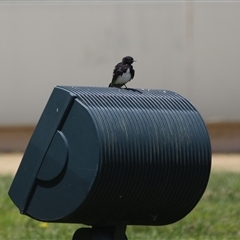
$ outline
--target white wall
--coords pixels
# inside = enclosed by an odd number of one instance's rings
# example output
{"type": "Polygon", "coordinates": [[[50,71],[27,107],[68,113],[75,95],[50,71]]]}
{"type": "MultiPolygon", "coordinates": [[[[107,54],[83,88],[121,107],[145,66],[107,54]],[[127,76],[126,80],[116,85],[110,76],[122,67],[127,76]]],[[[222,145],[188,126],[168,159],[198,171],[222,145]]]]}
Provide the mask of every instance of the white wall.
{"type": "Polygon", "coordinates": [[[228,2],[155,2],[92,2],[88,3],[78,2],[50,2],[4,1],[0,3],[0,126],[9,125],[22,125],[35,124],[38,120],[49,97],[55,85],[108,86],[112,76],[113,67],[126,55],[130,55],[138,60],[133,64],[137,74],[128,87],[168,89],[177,92],[190,99],[203,116],[206,121],[240,121],[240,105],[240,3],[228,2]]]}

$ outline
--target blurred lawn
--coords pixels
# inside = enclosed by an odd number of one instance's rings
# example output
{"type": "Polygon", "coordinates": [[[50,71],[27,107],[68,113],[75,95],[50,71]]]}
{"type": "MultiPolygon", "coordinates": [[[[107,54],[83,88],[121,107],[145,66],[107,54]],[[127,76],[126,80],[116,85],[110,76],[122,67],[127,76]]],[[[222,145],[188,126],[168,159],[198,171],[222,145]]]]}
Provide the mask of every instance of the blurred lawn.
{"type": "MultiPolygon", "coordinates": [[[[240,239],[240,173],[231,173],[223,172],[219,173],[213,172],[211,176],[207,190],[197,206],[190,214],[180,221],[172,225],[155,227],[141,226],[128,226],[127,231],[128,240],[149,239],[157,239],[161,240],[168,239],[199,239],[203,240],[226,239],[240,239]]],[[[80,226],[76,224],[65,224],[43,223],[22,215],[11,201],[7,194],[9,188],[13,177],[0,177],[0,240],[11,239],[11,240],[28,239],[40,240],[49,239],[60,239],[71,240],[74,233],[80,226]]]]}

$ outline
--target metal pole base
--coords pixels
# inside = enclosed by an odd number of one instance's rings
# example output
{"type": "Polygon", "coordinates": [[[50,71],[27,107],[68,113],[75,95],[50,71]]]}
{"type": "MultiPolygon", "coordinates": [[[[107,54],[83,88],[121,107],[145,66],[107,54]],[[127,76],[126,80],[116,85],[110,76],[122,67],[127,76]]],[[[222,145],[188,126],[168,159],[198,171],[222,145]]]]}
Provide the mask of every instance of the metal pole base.
{"type": "Polygon", "coordinates": [[[127,225],[115,225],[113,226],[92,226],[92,228],[81,228],[77,230],[76,231],[73,236],[72,239],[73,240],[128,240],[126,235],[125,233],[127,225]]]}

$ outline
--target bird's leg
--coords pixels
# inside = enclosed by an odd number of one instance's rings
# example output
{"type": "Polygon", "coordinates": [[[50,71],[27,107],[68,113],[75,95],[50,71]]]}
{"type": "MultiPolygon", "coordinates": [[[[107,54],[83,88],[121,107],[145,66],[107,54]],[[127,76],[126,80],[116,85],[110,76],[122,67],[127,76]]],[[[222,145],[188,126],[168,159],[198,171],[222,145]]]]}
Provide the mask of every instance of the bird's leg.
{"type": "Polygon", "coordinates": [[[124,88],[127,90],[140,93],[144,93],[136,89],[132,88],[124,88]]]}
{"type": "Polygon", "coordinates": [[[128,89],[125,83],[124,85],[126,89],[128,89]]]}

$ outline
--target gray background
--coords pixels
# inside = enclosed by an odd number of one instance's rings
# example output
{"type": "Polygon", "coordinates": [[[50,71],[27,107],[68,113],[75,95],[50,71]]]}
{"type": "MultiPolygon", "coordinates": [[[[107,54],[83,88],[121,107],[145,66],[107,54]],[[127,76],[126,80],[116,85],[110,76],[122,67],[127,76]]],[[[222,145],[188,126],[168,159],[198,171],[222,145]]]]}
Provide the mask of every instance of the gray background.
{"type": "Polygon", "coordinates": [[[136,76],[127,86],[135,88],[148,88],[167,89],[177,92],[190,100],[200,112],[206,122],[231,121],[240,121],[239,103],[240,95],[240,2],[219,2],[211,1],[207,2],[183,1],[166,2],[156,1],[133,2],[119,1],[96,1],[92,2],[70,1],[0,1],[0,126],[31,125],[36,124],[53,89],[57,85],[103,86],[107,86],[111,80],[113,67],[126,55],[132,55],[137,61],[134,65],[136,76]]]}

